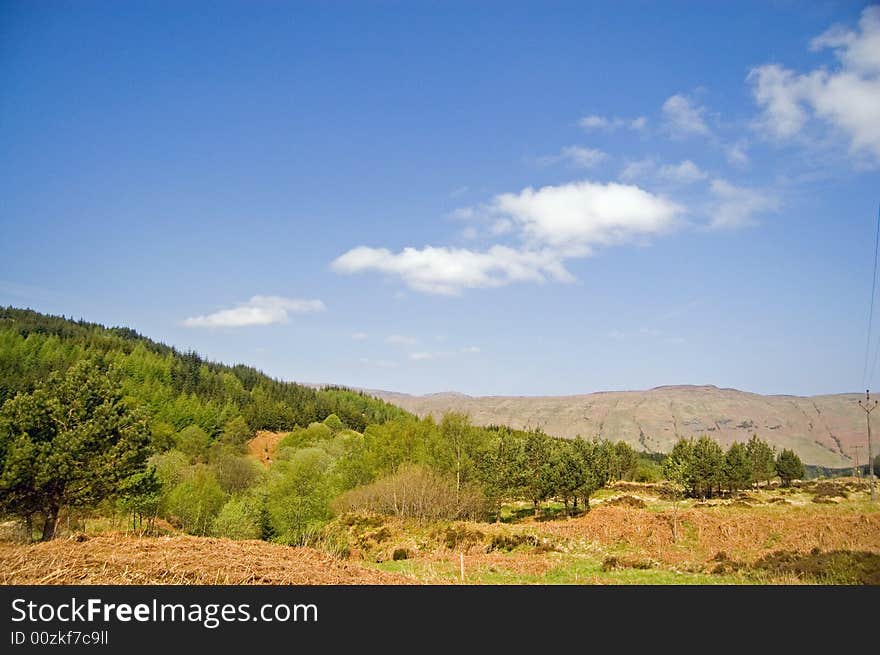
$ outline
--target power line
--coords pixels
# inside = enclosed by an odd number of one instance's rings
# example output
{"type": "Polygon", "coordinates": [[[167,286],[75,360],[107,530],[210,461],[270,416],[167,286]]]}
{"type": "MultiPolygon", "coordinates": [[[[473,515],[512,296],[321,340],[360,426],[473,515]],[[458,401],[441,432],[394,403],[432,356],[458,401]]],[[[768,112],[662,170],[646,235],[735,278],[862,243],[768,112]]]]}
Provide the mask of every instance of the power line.
{"type": "MultiPolygon", "coordinates": [[[[875,245],[872,284],[866,343],[865,359],[863,373],[863,386],[865,386],[869,380],[868,375],[868,364],[870,353],[870,347],[873,315],[877,276],[878,256],[878,246],[880,246],[880,206],[878,206],[878,218],[875,239],[875,245]]],[[[873,379],[877,364],[877,357],[880,352],[880,338],[878,338],[878,344],[875,350],[874,357],[871,368],[871,379],[873,379]]]]}

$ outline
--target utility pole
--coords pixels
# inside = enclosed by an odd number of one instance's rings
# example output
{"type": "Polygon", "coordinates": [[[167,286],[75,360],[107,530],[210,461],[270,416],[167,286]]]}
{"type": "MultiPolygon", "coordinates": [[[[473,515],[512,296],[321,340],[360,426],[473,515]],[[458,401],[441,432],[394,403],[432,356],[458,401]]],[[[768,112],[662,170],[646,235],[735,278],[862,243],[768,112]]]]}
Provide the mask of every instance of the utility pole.
{"type": "Polygon", "coordinates": [[[873,456],[872,452],[871,433],[870,414],[878,405],[877,399],[871,405],[869,390],[866,390],[866,399],[864,405],[860,399],[859,404],[866,413],[868,445],[869,475],[871,495],[871,501],[875,503],[876,497],[874,475],[873,456]]]}

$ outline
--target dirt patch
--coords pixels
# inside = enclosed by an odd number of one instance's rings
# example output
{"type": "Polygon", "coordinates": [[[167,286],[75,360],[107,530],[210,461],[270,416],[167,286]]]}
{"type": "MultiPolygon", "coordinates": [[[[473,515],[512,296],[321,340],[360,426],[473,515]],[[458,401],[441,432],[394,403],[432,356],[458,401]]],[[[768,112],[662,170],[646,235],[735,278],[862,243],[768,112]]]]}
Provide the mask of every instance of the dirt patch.
{"type": "Polygon", "coordinates": [[[143,538],[108,533],[82,541],[61,540],[31,545],[0,544],[0,584],[52,584],[266,584],[323,585],[412,584],[406,576],[373,570],[353,562],[341,561],[314,549],[289,547],[260,541],[242,541],[186,536],[143,538]]]}
{"type": "Polygon", "coordinates": [[[614,506],[629,507],[643,509],[647,507],[645,501],[637,497],[629,495],[624,495],[611,498],[603,502],[602,505],[607,506],[614,506]]]}
{"type": "Polygon", "coordinates": [[[261,430],[256,432],[254,438],[247,442],[247,451],[249,456],[255,459],[265,466],[267,466],[272,462],[279,443],[288,433],[284,432],[274,432],[261,430]]]}

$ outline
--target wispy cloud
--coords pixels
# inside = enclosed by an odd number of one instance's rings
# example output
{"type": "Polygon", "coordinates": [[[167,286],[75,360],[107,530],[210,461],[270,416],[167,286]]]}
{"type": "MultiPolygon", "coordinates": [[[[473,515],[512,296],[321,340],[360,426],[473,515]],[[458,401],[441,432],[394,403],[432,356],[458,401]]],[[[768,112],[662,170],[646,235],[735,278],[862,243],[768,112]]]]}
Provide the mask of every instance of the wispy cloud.
{"type": "Polygon", "coordinates": [[[366,333],[362,332],[355,332],[351,334],[351,339],[355,341],[364,341],[368,339],[368,335],[366,333]]]}
{"type": "Polygon", "coordinates": [[[781,200],[766,191],[750,188],[735,186],[722,179],[713,179],[709,188],[714,197],[714,201],[711,211],[711,221],[709,227],[719,229],[728,229],[746,227],[755,223],[755,217],[759,214],[778,210],[781,205],[781,200]]]}
{"type": "Polygon", "coordinates": [[[593,130],[605,130],[628,129],[638,131],[644,130],[647,125],[647,119],[643,116],[634,118],[609,117],[598,115],[587,115],[578,120],[578,124],[581,128],[588,131],[593,130]]]}
{"type": "Polygon", "coordinates": [[[385,342],[392,345],[399,346],[411,346],[415,345],[420,341],[415,337],[397,334],[393,334],[386,337],[385,342]]]}
{"type": "Polygon", "coordinates": [[[372,359],[364,357],[359,359],[360,363],[365,365],[374,366],[381,368],[398,368],[398,363],[390,360],[380,359],[372,359]]]}
{"type": "Polygon", "coordinates": [[[568,146],[563,148],[558,154],[539,157],[536,161],[541,165],[550,165],[562,162],[578,168],[593,168],[607,159],[608,155],[604,152],[598,149],[590,148],[579,146],[568,146]]]}
{"type": "Polygon", "coordinates": [[[683,137],[690,136],[708,136],[710,131],[704,119],[705,108],[696,104],[688,98],[679,94],[667,98],[662,107],[666,127],[675,136],[683,137]]]}
{"type": "Polygon", "coordinates": [[[685,160],[680,163],[675,165],[671,164],[662,166],[658,172],[659,178],[672,182],[680,184],[691,184],[706,179],[709,175],[690,160],[685,160]]]}
{"type": "Polygon", "coordinates": [[[467,354],[477,354],[481,352],[481,348],[480,348],[476,346],[469,346],[461,349],[461,352],[467,354]]]}
{"type": "Polygon", "coordinates": [[[294,299],[277,296],[253,296],[250,300],[233,308],[220,310],[214,313],[187,318],[182,322],[185,327],[241,327],[281,323],[288,322],[290,314],[304,314],[324,311],[326,307],[321,300],[312,300],[294,299]]]}

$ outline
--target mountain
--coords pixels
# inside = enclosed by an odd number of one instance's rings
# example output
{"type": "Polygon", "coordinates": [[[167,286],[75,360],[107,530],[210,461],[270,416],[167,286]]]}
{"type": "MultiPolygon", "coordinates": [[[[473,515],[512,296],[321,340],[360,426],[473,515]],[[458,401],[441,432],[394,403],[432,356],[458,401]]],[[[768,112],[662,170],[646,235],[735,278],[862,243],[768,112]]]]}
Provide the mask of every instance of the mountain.
{"type": "Polygon", "coordinates": [[[736,440],[745,441],[755,432],[778,449],[791,448],[808,464],[829,467],[853,466],[856,455],[862,465],[867,462],[865,417],[858,405],[859,394],[844,394],[804,397],[781,395],[762,395],[708,385],[704,386],[665,386],[643,391],[606,392],[556,397],[473,397],[457,393],[441,393],[419,396],[379,391],[370,392],[384,400],[421,416],[432,414],[436,417],[447,411],[465,412],[478,425],[503,424],[516,428],[539,427],[552,435],[572,438],[577,435],[624,440],[636,448],[652,452],[668,452],[678,435],[686,437],[709,435],[725,446],[736,440]]]}

